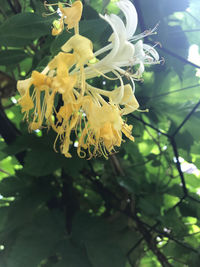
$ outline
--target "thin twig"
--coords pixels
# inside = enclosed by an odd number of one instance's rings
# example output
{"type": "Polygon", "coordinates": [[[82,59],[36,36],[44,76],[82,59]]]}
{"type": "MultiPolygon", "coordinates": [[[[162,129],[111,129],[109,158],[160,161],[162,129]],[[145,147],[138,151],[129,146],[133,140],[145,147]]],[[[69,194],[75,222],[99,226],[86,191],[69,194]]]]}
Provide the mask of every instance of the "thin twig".
{"type": "Polygon", "coordinates": [[[141,122],[145,125],[153,129],[159,133],[169,138],[171,137],[166,133],[165,133],[162,131],[158,129],[152,125],[146,122],[142,119],[138,117],[133,114],[130,114],[130,116],[141,122]]]}
{"type": "Polygon", "coordinates": [[[198,87],[200,86],[200,84],[196,84],[196,85],[189,86],[184,88],[182,88],[175,90],[171,91],[161,94],[153,96],[150,98],[152,99],[156,98],[161,97],[175,93],[185,90],[193,88],[198,87]]]}
{"type": "Polygon", "coordinates": [[[113,167],[116,174],[116,175],[121,176],[125,176],[124,170],[123,169],[118,158],[116,154],[112,154],[111,156],[110,154],[110,159],[112,166],[113,167]]]}
{"type": "MultiPolygon", "coordinates": [[[[194,252],[195,253],[199,253],[198,250],[195,249],[189,245],[185,243],[183,243],[172,236],[166,232],[161,231],[156,229],[155,227],[154,229],[152,230],[162,236],[168,237],[168,238],[181,246],[194,252]]],[[[145,224],[150,230],[151,228],[151,226],[146,223],[143,222],[143,224],[145,224]]]]}
{"type": "Polygon", "coordinates": [[[167,258],[160,250],[157,246],[152,234],[150,233],[152,232],[148,231],[142,221],[137,217],[135,217],[136,222],[138,227],[139,232],[142,234],[149,248],[157,257],[160,263],[163,267],[172,267],[172,266],[169,262],[167,258]]]}
{"type": "MultiPolygon", "coordinates": [[[[200,66],[195,64],[179,55],[172,51],[162,46],[157,46],[158,49],[161,50],[171,56],[174,57],[180,61],[188,65],[190,65],[196,68],[200,69],[200,66]]],[[[152,45],[156,44],[148,39],[148,43],[150,43],[152,45]]]]}
{"type": "Polygon", "coordinates": [[[192,17],[196,22],[200,24],[200,20],[198,19],[192,14],[187,10],[186,9],[185,13],[192,17]]]}
{"type": "Polygon", "coordinates": [[[0,173],[1,172],[5,174],[10,176],[11,174],[6,171],[5,171],[2,169],[0,169],[0,173]]]}
{"type": "Polygon", "coordinates": [[[197,199],[189,195],[187,197],[192,200],[198,203],[200,203],[200,199],[197,199]]]}
{"type": "Polygon", "coordinates": [[[132,246],[134,247],[130,247],[132,248],[128,251],[127,256],[127,257],[129,261],[130,264],[131,262],[131,258],[130,257],[132,253],[140,244],[144,239],[144,237],[142,237],[132,246]]]}
{"type": "Polygon", "coordinates": [[[173,134],[172,135],[173,138],[179,131],[188,120],[193,114],[200,105],[200,99],[198,102],[190,112],[185,118],[182,122],[177,128],[173,134]]]}
{"type": "Polygon", "coordinates": [[[179,156],[175,140],[173,139],[175,138],[171,138],[171,143],[174,153],[176,161],[177,170],[178,170],[180,176],[183,189],[184,197],[188,195],[188,192],[186,186],[184,175],[181,169],[181,165],[179,160],[179,156]]]}

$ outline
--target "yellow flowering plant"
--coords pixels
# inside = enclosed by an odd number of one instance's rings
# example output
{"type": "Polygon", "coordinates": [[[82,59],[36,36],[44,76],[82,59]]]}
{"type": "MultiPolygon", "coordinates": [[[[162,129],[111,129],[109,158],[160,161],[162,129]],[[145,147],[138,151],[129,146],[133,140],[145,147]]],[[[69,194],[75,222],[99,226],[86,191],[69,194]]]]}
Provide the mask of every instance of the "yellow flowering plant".
{"type": "Polygon", "coordinates": [[[61,34],[64,29],[68,31],[74,29],[74,35],[61,47],[61,51],[51,60],[41,73],[37,71],[33,71],[30,78],[23,81],[18,81],[17,88],[21,96],[19,100],[25,118],[29,123],[29,131],[40,129],[44,127],[51,128],[58,134],[54,144],[54,150],[59,139],[61,153],[67,157],[71,157],[70,150],[72,144],[71,135],[73,131],[77,135],[77,152],[80,157],[85,157],[89,158],[102,155],[107,158],[109,154],[115,152],[115,148],[120,146],[123,140],[123,134],[132,141],[134,141],[131,131],[133,126],[127,124],[124,116],[138,109],[139,105],[135,97],[134,92],[135,88],[134,81],[140,79],[144,70],[144,65],[159,63],[159,57],[155,49],[147,45],[143,44],[141,38],[153,32],[149,31],[139,35],[134,36],[137,25],[137,13],[132,3],[128,0],[121,0],[116,3],[124,14],[126,19],[126,25],[119,16],[113,14],[104,16],[100,15],[111,27],[113,32],[108,40],[109,44],[93,53],[93,45],[91,40],[79,34],[79,22],[81,18],[83,7],[81,1],[75,1],[72,5],[59,3],[57,4],[61,18],[53,23],[52,34],[55,36],[61,34]],[[90,79],[99,76],[110,79],[106,74],[111,72],[120,83],[120,86],[111,90],[105,90],[97,88],[87,81],[90,79]],[[140,66],[134,73],[127,71],[127,67],[140,66]],[[58,106],[55,99],[58,95],[61,99],[62,104],[58,106]],[[123,77],[130,79],[130,84],[124,84],[123,77]],[[90,63],[93,58],[95,63],[90,63]],[[97,56],[101,56],[100,60],[97,56]]]}

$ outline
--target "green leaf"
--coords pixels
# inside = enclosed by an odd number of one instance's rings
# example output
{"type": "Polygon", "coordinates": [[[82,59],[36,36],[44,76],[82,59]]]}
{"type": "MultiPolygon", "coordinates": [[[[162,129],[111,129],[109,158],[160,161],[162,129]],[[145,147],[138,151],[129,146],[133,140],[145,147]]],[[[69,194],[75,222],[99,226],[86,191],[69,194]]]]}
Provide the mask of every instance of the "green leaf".
{"type": "Polygon", "coordinates": [[[141,198],[138,204],[138,206],[143,214],[144,211],[147,215],[154,216],[159,215],[160,213],[160,203],[162,203],[162,196],[157,194],[157,195],[154,194],[153,196],[149,196],[144,198],[141,198]]]}
{"type": "Polygon", "coordinates": [[[76,244],[73,243],[73,240],[70,240],[69,238],[60,242],[57,246],[57,250],[56,250],[60,257],[61,258],[57,264],[56,264],[52,266],[59,267],[66,267],[66,265],[67,265],[71,267],[75,267],[79,266],[84,267],[93,267],[90,262],[88,258],[88,256],[85,249],[80,247],[76,244]]]}
{"type": "Polygon", "coordinates": [[[51,25],[52,19],[47,19],[33,13],[20,13],[7,19],[0,27],[0,33],[1,37],[0,40],[0,45],[17,47],[22,46],[29,44],[33,40],[40,37],[45,35],[50,34],[51,25]]]}
{"type": "Polygon", "coordinates": [[[197,206],[194,202],[190,201],[184,201],[186,202],[182,202],[179,206],[180,211],[183,216],[198,217],[197,211],[198,213],[197,206]]]}
{"type": "Polygon", "coordinates": [[[4,196],[5,197],[15,196],[22,190],[24,190],[25,185],[25,181],[23,181],[23,180],[13,176],[13,177],[4,178],[0,183],[0,194],[4,196]]]}
{"type": "Polygon", "coordinates": [[[88,215],[83,213],[76,214],[74,221],[74,226],[72,230],[72,234],[75,240],[85,244],[86,249],[88,257],[90,261],[94,267],[101,267],[103,266],[108,267],[112,266],[119,267],[125,267],[126,259],[126,254],[131,247],[133,240],[138,240],[138,235],[134,231],[130,231],[126,228],[127,222],[127,218],[122,217],[112,223],[109,223],[99,218],[93,218],[88,215]]]}
{"type": "Polygon", "coordinates": [[[63,238],[64,232],[64,222],[62,214],[58,212],[51,212],[42,210],[41,212],[37,214],[34,220],[25,225],[23,230],[19,233],[13,246],[11,252],[10,250],[9,256],[6,260],[7,266],[12,267],[20,267],[25,266],[34,267],[39,265],[42,260],[50,256],[55,253],[56,248],[56,244],[63,238]],[[22,251],[26,251],[26,253],[22,253],[22,251]]]}
{"type": "Polygon", "coordinates": [[[25,172],[31,175],[40,176],[42,176],[50,174],[60,168],[62,168],[64,160],[65,160],[64,156],[61,155],[55,152],[52,147],[41,145],[41,146],[31,150],[32,151],[28,151],[25,158],[24,171],[25,172]],[[51,165],[50,162],[54,162],[51,165]]]}
{"type": "Polygon", "coordinates": [[[0,51],[0,65],[5,65],[5,66],[9,65],[8,66],[12,64],[17,64],[21,62],[19,61],[21,61],[27,57],[29,56],[23,51],[21,50],[16,50],[12,49],[14,50],[8,50],[0,51]]]}

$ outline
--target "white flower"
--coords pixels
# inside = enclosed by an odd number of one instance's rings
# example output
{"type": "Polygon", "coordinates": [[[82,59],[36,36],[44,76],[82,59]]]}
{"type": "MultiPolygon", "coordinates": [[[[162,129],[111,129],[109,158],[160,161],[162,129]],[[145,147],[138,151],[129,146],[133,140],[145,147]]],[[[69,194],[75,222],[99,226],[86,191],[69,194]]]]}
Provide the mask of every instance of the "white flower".
{"type": "Polygon", "coordinates": [[[89,66],[85,70],[86,78],[92,78],[96,76],[98,72],[102,74],[105,74],[109,72],[113,72],[118,79],[120,80],[121,84],[119,95],[115,100],[119,103],[123,97],[124,91],[124,85],[122,80],[121,75],[128,77],[132,82],[133,90],[135,89],[134,80],[138,80],[142,75],[144,71],[144,65],[149,64],[155,64],[159,63],[159,56],[155,49],[151,46],[144,44],[141,39],[148,35],[152,34],[153,31],[147,31],[141,34],[134,36],[137,27],[138,19],[137,13],[135,8],[133,4],[128,0],[121,0],[116,3],[123,13],[126,19],[126,25],[120,17],[114,14],[104,16],[100,15],[102,19],[109,23],[113,31],[113,32],[108,40],[111,43],[97,51],[94,55],[97,57],[103,53],[108,52],[109,53],[98,62],[89,66]],[[127,72],[127,68],[135,66],[137,65],[139,66],[134,74],[127,72]],[[131,42],[135,42],[134,44],[131,42]]]}

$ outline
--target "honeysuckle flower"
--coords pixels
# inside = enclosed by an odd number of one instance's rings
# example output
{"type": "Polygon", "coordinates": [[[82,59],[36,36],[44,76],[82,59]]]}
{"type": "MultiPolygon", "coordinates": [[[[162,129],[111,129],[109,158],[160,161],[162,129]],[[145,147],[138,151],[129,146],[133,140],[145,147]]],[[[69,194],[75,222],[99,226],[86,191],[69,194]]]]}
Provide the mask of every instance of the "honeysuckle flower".
{"type": "Polygon", "coordinates": [[[58,55],[57,55],[49,62],[48,67],[50,70],[54,70],[56,69],[58,77],[59,76],[64,76],[62,77],[68,76],[69,70],[76,62],[76,58],[74,54],[59,52],[58,55]]]}
{"type": "Polygon", "coordinates": [[[64,20],[64,16],[63,14],[59,20],[55,20],[53,23],[52,34],[54,36],[59,35],[64,29],[64,23],[63,18],[64,20]]]}
{"type": "Polygon", "coordinates": [[[94,53],[93,52],[93,44],[89,39],[79,34],[79,23],[82,11],[82,2],[76,1],[68,7],[63,6],[63,4],[58,3],[59,10],[61,17],[59,21],[54,22],[53,35],[61,34],[66,24],[68,29],[74,28],[74,35],[61,47],[61,51],[51,60],[41,73],[37,71],[33,71],[30,78],[23,81],[18,81],[17,88],[21,96],[19,101],[26,118],[29,122],[29,130],[35,130],[43,127],[52,128],[57,134],[54,144],[54,148],[56,152],[57,141],[59,140],[61,153],[67,157],[71,157],[70,148],[72,144],[71,133],[74,132],[78,143],[77,148],[77,152],[80,157],[90,157],[102,155],[107,158],[109,154],[115,152],[115,148],[120,146],[123,140],[123,134],[133,142],[134,138],[131,133],[132,129],[132,125],[126,124],[123,116],[128,114],[138,109],[139,105],[134,94],[135,86],[133,81],[139,79],[144,71],[144,65],[158,63],[159,57],[155,49],[148,45],[144,44],[140,39],[149,33],[134,36],[137,25],[137,14],[135,8],[129,0],[120,0],[117,4],[124,14],[126,19],[125,25],[121,18],[114,14],[101,16],[111,27],[113,31],[108,41],[111,43],[94,53]],[[86,80],[100,75],[109,79],[118,79],[121,85],[113,90],[103,90],[94,86],[86,80]],[[136,65],[138,66],[134,73],[130,73],[127,69],[136,65]],[[124,85],[123,76],[129,77],[130,83],[124,85]],[[57,105],[55,100],[56,96],[60,97],[62,104],[57,105]],[[110,72],[114,73],[115,78],[109,78],[106,74],[110,72]],[[106,55],[99,60],[96,58],[106,52],[106,55]]]}
{"type": "MultiPolygon", "coordinates": [[[[121,105],[125,107],[121,109],[121,113],[122,115],[126,115],[133,112],[139,108],[139,105],[137,99],[136,99],[132,88],[130,84],[126,84],[125,86],[124,84],[124,93],[123,97],[120,102],[120,106],[121,105]]],[[[111,103],[115,103],[117,102],[116,99],[118,97],[119,91],[122,89],[119,87],[112,91],[111,91],[109,95],[108,96],[111,103]]]]}
{"type": "Polygon", "coordinates": [[[75,1],[70,8],[66,7],[61,10],[64,15],[64,23],[67,24],[67,29],[77,28],[78,26],[78,24],[81,18],[83,8],[82,3],[81,1],[75,1]]]}
{"type": "Polygon", "coordinates": [[[85,126],[81,133],[81,136],[78,141],[78,147],[77,152],[80,157],[85,157],[86,153],[83,151],[87,149],[90,157],[100,155],[107,157],[110,153],[115,151],[115,147],[121,145],[122,139],[122,133],[124,133],[129,139],[133,141],[134,139],[131,133],[132,126],[128,126],[121,117],[120,112],[117,106],[108,103],[101,98],[100,103],[95,102],[92,98],[88,98],[83,105],[83,108],[86,114],[87,122],[85,122],[85,126]]]}
{"type": "Polygon", "coordinates": [[[53,129],[57,132],[57,137],[55,143],[56,143],[58,137],[60,138],[61,144],[60,149],[62,154],[63,154],[70,159],[71,155],[69,152],[69,148],[71,143],[72,143],[70,139],[71,131],[75,128],[77,124],[80,120],[81,115],[79,111],[81,103],[80,102],[75,104],[68,103],[61,107],[59,111],[56,116],[58,120],[58,124],[60,124],[60,126],[56,125],[53,125],[53,129]]]}
{"type": "Polygon", "coordinates": [[[61,47],[62,51],[66,52],[70,52],[72,49],[74,52],[74,56],[75,54],[78,64],[78,66],[85,65],[83,64],[89,61],[89,60],[94,58],[93,49],[93,45],[91,41],[87,38],[78,34],[76,34],[72,37],[61,47]]]}
{"type": "Polygon", "coordinates": [[[22,109],[22,113],[24,113],[25,111],[26,115],[27,116],[28,116],[28,112],[34,107],[34,104],[32,98],[30,97],[29,90],[27,90],[23,96],[22,96],[18,102],[21,105],[22,109]]]}
{"type": "MultiPolygon", "coordinates": [[[[81,18],[83,6],[81,1],[76,1],[71,5],[66,3],[65,5],[69,5],[66,7],[65,6],[64,8],[63,3],[59,2],[58,4],[58,8],[61,18],[58,20],[54,21],[53,25],[52,34],[53,36],[58,35],[62,32],[64,28],[64,24],[68,25],[67,26],[67,30],[69,30],[73,28],[75,29],[75,33],[78,34],[79,32],[78,24],[81,18]]],[[[52,4],[46,4],[46,6],[52,6],[52,4]]]]}
{"type": "Polygon", "coordinates": [[[138,20],[137,13],[133,4],[128,0],[121,0],[116,3],[121,10],[124,14],[126,19],[126,25],[118,16],[113,14],[104,16],[100,15],[102,19],[103,19],[109,23],[113,31],[113,32],[108,41],[111,43],[94,53],[96,57],[108,51],[110,51],[109,53],[95,64],[93,64],[87,68],[86,68],[85,72],[87,78],[94,78],[97,74],[96,72],[105,74],[109,72],[113,72],[116,77],[120,80],[121,85],[121,89],[119,92],[119,96],[117,100],[119,104],[123,97],[124,91],[124,86],[122,78],[121,80],[121,75],[128,77],[132,83],[133,90],[135,89],[134,80],[138,80],[142,75],[144,71],[144,64],[155,64],[159,63],[159,56],[155,49],[151,46],[144,44],[142,40],[138,40],[150,34],[154,31],[148,31],[138,35],[134,36],[137,26],[138,20]],[[135,66],[139,64],[139,68],[133,74],[124,69],[135,66]],[[134,44],[132,44],[133,41],[138,41],[134,44]]]}

